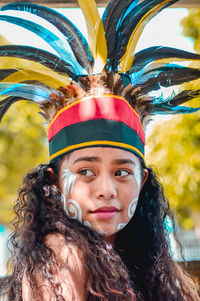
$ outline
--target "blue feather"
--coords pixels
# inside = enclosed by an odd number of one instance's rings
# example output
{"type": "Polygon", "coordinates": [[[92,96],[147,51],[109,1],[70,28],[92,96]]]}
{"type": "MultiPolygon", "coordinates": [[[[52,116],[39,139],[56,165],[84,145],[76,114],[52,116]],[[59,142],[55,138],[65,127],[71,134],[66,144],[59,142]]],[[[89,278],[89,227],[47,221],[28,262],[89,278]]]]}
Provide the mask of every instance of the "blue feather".
{"type": "Polygon", "coordinates": [[[112,55],[113,51],[116,51],[115,47],[116,41],[116,37],[118,28],[120,25],[124,17],[131,10],[138,4],[139,0],[125,0],[127,1],[121,0],[111,0],[109,4],[106,8],[103,14],[102,19],[103,25],[104,27],[107,44],[108,52],[108,61],[106,66],[107,66],[108,70],[112,60],[112,55]]]}
{"type": "Polygon", "coordinates": [[[30,3],[14,3],[10,4],[7,4],[0,9],[3,11],[9,10],[13,10],[26,11],[42,18],[46,20],[52,24],[63,34],[70,46],[78,63],[89,73],[91,72],[93,63],[93,58],[89,49],[88,43],[84,37],[75,25],[69,20],[61,14],[49,8],[43,6],[30,3]]]}
{"type": "Polygon", "coordinates": [[[49,99],[51,94],[53,93],[57,95],[60,93],[56,90],[45,87],[38,86],[34,85],[22,84],[4,83],[0,83],[0,95],[4,96],[8,96],[19,97],[22,99],[29,100],[35,102],[41,102],[45,101],[49,99]]]}
{"type": "Polygon", "coordinates": [[[63,59],[68,63],[73,64],[74,70],[76,70],[76,75],[85,74],[85,73],[81,67],[75,60],[71,54],[66,49],[67,45],[53,33],[51,32],[47,29],[38,24],[31,21],[20,18],[17,17],[0,15],[0,20],[15,24],[24,28],[38,35],[39,36],[49,44],[58,54],[63,59]]]}
{"type": "Polygon", "coordinates": [[[161,104],[163,105],[157,106],[155,104],[154,109],[151,113],[152,114],[158,114],[162,115],[171,114],[181,114],[194,113],[200,110],[200,108],[194,108],[182,106],[178,106],[172,107],[167,105],[161,104]]]}
{"type": "Polygon", "coordinates": [[[148,12],[154,12],[154,15],[148,14],[151,16],[147,19],[147,23],[153,16],[157,14],[163,9],[172,4],[178,1],[179,0],[144,0],[131,10],[130,11],[123,20],[120,25],[117,32],[116,42],[115,46],[115,50],[112,54],[114,61],[119,63],[120,60],[123,56],[126,51],[129,40],[133,32],[138,25],[139,23],[139,28],[143,29],[142,28],[143,25],[140,24],[140,22],[143,18],[148,12]]]}

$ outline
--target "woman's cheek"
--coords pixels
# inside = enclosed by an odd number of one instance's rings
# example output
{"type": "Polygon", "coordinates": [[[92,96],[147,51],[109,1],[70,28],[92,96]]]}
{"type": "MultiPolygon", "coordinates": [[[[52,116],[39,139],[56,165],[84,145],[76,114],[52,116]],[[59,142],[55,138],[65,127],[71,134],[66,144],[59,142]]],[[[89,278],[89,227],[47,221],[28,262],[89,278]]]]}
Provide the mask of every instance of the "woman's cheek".
{"type": "Polygon", "coordinates": [[[138,201],[138,197],[134,198],[129,204],[127,209],[126,210],[126,222],[120,223],[117,225],[117,231],[119,231],[123,229],[129,222],[133,216],[136,210],[137,205],[138,201]]]}
{"type": "MultiPolygon", "coordinates": [[[[89,194],[89,190],[88,185],[84,182],[77,178],[73,178],[75,182],[72,182],[72,180],[70,185],[63,185],[63,187],[67,187],[67,189],[64,189],[66,195],[62,194],[62,198],[64,206],[64,208],[68,216],[79,221],[81,223],[88,227],[92,228],[92,226],[90,222],[86,220],[84,220],[84,209],[85,211],[84,203],[88,198],[89,194]]],[[[67,174],[70,175],[70,173],[67,174]]]]}

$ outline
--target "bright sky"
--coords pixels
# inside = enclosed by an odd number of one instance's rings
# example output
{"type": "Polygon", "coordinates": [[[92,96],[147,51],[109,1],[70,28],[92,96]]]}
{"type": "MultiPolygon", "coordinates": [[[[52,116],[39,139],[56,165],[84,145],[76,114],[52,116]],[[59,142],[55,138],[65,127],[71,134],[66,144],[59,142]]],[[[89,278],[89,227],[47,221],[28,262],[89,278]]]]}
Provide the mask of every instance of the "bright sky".
{"type": "MultiPolygon", "coordinates": [[[[155,45],[165,45],[178,48],[185,49],[183,50],[193,51],[193,44],[191,40],[187,38],[182,35],[182,29],[179,24],[182,18],[186,16],[188,12],[187,9],[177,8],[170,8],[164,10],[149,22],[144,31],[141,37],[137,46],[136,51],[137,51],[143,48],[155,45]]],[[[0,34],[4,35],[8,39],[15,44],[28,44],[32,46],[39,45],[40,48],[44,48],[50,50],[47,45],[44,41],[28,31],[6,22],[1,21],[0,34]]],[[[82,15],[80,9],[59,9],[57,10],[66,15],[86,36],[87,32],[83,16],[82,15]]],[[[100,14],[103,12],[103,8],[99,8],[100,14]]],[[[29,16],[30,19],[30,13],[29,16]]]]}

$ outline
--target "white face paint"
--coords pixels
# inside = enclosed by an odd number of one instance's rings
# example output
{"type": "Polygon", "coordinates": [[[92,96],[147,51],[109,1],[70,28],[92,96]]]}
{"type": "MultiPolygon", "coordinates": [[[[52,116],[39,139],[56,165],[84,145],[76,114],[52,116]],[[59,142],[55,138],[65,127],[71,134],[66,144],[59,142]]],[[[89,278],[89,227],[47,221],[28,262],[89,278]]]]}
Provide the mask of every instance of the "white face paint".
{"type": "Polygon", "coordinates": [[[138,193],[139,195],[141,184],[141,175],[140,168],[139,164],[135,163],[134,175],[138,186],[138,193]]]}
{"type": "Polygon", "coordinates": [[[103,230],[98,230],[100,231],[96,231],[101,235],[107,236],[109,234],[103,230]]]}
{"type": "Polygon", "coordinates": [[[61,194],[61,201],[63,205],[63,208],[66,212],[66,199],[64,195],[65,194],[61,194]]]}
{"type": "Polygon", "coordinates": [[[128,223],[129,222],[125,223],[122,223],[118,224],[117,229],[119,231],[123,229],[128,223]]]}
{"type": "MultiPolygon", "coordinates": [[[[138,197],[139,195],[141,184],[141,175],[140,168],[139,164],[135,163],[135,167],[134,172],[135,179],[137,183],[138,189],[138,197]]],[[[129,205],[128,210],[128,217],[131,218],[132,218],[135,212],[137,206],[138,198],[139,197],[135,198],[129,205]]],[[[119,231],[123,229],[128,223],[129,221],[127,222],[118,224],[117,226],[117,230],[119,231]]]]}
{"type": "MultiPolygon", "coordinates": [[[[83,224],[94,229],[104,237],[111,237],[126,226],[135,213],[142,182],[141,174],[142,175],[139,159],[133,154],[127,151],[118,148],[100,147],[92,147],[90,148],[85,148],[72,152],[70,156],[63,161],[60,170],[60,176],[59,178],[61,190],[66,199],[66,211],[68,215],[79,220],[83,224]],[[100,218],[96,215],[91,213],[98,205],[97,198],[104,193],[104,179],[103,175],[107,177],[111,186],[105,187],[109,189],[109,193],[115,193],[116,195],[115,199],[109,200],[109,204],[115,206],[120,209],[109,221],[100,218]],[[130,173],[111,173],[111,170],[117,171],[126,169],[125,165],[118,164],[116,167],[113,162],[127,159],[127,170],[130,169],[130,173]],[[97,160],[83,160],[83,158],[92,158],[94,157],[99,159],[97,160]],[[131,159],[132,163],[128,163],[131,159]],[[84,161],[90,161],[89,163],[84,161]]],[[[102,200],[102,206],[107,205],[108,201],[106,198],[105,202],[102,200]]]]}
{"type": "Polygon", "coordinates": [[[117,231],[119,231],[123,229],[128,223],[133,216],[135,212],[137,206],[138,198],[138,197],[134,199],[129,205],[128,209],[128,213],[129,221],[124,223],[121,223],[117,225],[117,231]]]}
{"type": "Polygon", "coordinates": [[[128,217],[131,218],[132,218],[135,212],[137,204],[138,198],[136,198],[129,204],[128,211],[128,217]]]}
{"type": "Polygon", "coordinates": [[[83,222],[84,225],[90,227],[88,228],[92,228],[92,226],[90,222],[86,221],[83,222]]]}
{"type": "Polygon", "coordinates": [[[69,168],[66,169],[65,170],[64,168],[62,177],[63,179],[63,188],[66,196],[67,195],[71,195],[72,193],[74,184],[76,180],[76,175],[71,172],[69,168]]]}
{"type": "Polygon", "coordinates": [[[74,219],[76,219],[80,222],[82,223],[82,211],[80,206],[75,200],[69,199],[65,202],[67,203],[66,208],[67,215],[74,219]]]}

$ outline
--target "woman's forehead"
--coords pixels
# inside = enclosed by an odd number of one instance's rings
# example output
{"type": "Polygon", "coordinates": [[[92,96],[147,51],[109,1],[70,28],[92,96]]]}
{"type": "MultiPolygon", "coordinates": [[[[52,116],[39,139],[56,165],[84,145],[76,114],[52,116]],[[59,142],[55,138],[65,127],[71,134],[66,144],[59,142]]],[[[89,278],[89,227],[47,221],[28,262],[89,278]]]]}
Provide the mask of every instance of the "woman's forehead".
{"type": "Polygon", "coordinates": [[[73,151],[70,155],[66,156],[66,161],[70,164],[72,164],[82,160],[83,161],[93,161],[102,162],[106,161],[110,162],[114,162],[118,160],[127,160],[127,163],[130,162],[137,164],[139,163],[139,158],[131,152],[127,151],[123,149],[111,147],[88,147],[90,148],[85,148],[73,151]]]}

